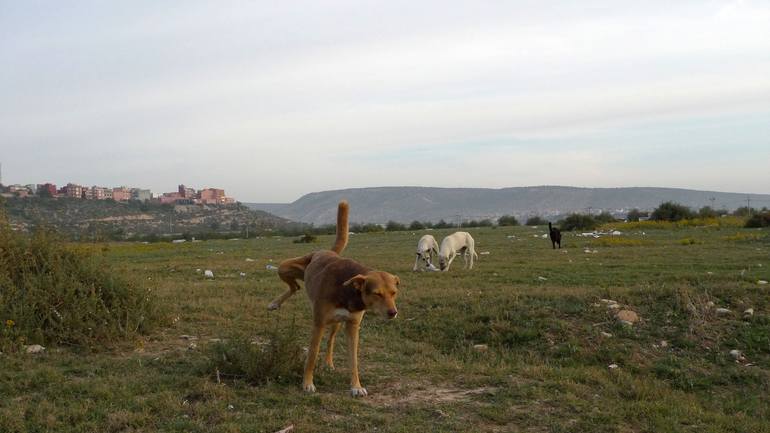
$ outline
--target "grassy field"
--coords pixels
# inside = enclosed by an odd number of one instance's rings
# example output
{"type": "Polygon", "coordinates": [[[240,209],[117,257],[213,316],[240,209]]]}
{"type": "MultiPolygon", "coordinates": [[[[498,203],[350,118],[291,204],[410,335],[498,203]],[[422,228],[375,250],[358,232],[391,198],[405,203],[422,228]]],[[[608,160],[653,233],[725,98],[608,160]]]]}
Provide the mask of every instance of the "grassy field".
{"type": "MultiPolygon", "coordinates": [[[[481,258],[473,271],[463,270],[461,260],[447,273],[412,273],[413,251],[420,233],[407,232],[353,235],[345,255],[402,277],[398,319],[389,322],[372,314],[365,318],[361,334],[361,378],[371,396],[360,399],[349,398],[345,338],[338,339],[334,372],[319,367],[316,376],[317,394],[304,394],[297,378],[257,386],[227,376],[218,384],[208,357],[214,342],[240,334],[263,339],[271,328],[291,329],[292,322],[303,345],[309,338],[309,303],[302,292],[273,313],[266,310],[267,303],[285,288],[265,265],[331,245],[332,237],[322,237],[313,245],[294,244],[288,237],[173,244],[113,244],[96,246],[121,272],[151,288],[168,307],[174,324],[141,340],[93,350],[50,347],[44,355],[0,354],[0,432],[275,432],[293,423],[296,432],[447,432],[470,431],[573,432],[770,432],[770,285],[759,285],[758,280],[770,280],[770,237],[768,231],[724,227],[654,230],[632,229],[618,237],[591,238],[565,234],[564,249],[553,251],[542,227],[471,229],[481,258]],[[611,299],[640,314],[642,321],[630,327],[618,323],[602,299],[611,299]],[[746,359],[737,362],[729,352],[740,349],[746,359]],[[212,269],[215,279],[206,279],[197,270],[212,269]],[[742,318],[746,308],[754,308],[753,317],[742,318]],[[726,315],[715,314],[718,307],[731,309],[726,315]],[[487,352],[473,349],[476,344],[488,345],[487,352]]],[[[448,231],[432,232],[440,240],[448,231]]]]}

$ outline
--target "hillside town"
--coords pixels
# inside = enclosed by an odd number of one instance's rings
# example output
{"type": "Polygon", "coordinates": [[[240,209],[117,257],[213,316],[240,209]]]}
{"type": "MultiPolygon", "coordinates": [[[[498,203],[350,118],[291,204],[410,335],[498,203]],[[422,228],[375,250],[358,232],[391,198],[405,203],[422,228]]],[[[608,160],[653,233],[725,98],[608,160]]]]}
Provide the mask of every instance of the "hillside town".
{"type": "Polygon", "coordinates": [[[205,188],[198,190],[179,184],[177,191],[162,193],[155,196],[149,189],[133,188],[122,186],[118,187],[86,186],[70,183],[60,187],[52,183],[20,185],[16,184],[5,186],[0,183],[0,196],[25,198],[30,197],[65,198],[88,200],[113,200],[117,202],[133,201],[146,202],[156,202],[162,204],[179,204],[226,205],[236,203],[235,199],[226,195],[224,189],[214,188],[205,188]]]}

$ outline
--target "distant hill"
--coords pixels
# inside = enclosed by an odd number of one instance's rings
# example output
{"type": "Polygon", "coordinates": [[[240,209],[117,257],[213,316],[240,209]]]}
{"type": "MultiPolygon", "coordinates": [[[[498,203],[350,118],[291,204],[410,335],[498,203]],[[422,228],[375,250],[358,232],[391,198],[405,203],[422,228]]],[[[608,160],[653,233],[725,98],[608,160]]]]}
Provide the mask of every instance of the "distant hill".
{"type": "Polygon", "coordinates": [[[193,205],[163,205],[151,203],[132,202],[117,202],[110,200],[86,200],[66,198],[10,198],[5,201],[5,210],[12,226],[17,229],[24,230],[43,224],[51,227],[73,239],[121,239],[136,236],[161,235],[188,233],[192,235],[206,233],[239,233],[249,229],[251,233],[272,229],[282,228],[291,224],[286,219],[258,210],[254,210],[242,205],[213,206],[193,205]]]}
{"type": "Polygon", "coordinates": [[[382,223],[392,220],[405,223],[415,220],[427,221],[492,218],[507,214],[523,217],[532,215],[555,216],[575,212],[587,212],[590,207],[595,212],[605,210],[620,215],[632,208],[651,210],[664,201],[675,201],[696,209],[713,203],[714,208],[732,210],[745,205],[748,196],[752,201],[752,206],[770,206],[770,194],[744,194],[669,188],[636,187],[628,188],[586,188],[555,186],[537,186],[495,189],[471,188],[390,187],[363,188],[327,191],[308,194],[289,204],[270,204],[244,203],[253,209],[265,210],[290,220],[318,224],[334,223],[337,201],[347,199],[351,204],[351,221],[382,223]]]}

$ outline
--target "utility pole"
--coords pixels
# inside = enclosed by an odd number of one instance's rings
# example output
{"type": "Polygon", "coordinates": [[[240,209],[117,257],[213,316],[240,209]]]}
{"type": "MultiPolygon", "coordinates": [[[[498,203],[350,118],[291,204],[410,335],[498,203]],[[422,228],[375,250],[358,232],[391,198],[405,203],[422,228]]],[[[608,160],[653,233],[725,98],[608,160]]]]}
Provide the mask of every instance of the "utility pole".
{"type": "Polygon", "coordinates": [[[747,196],[746,201],[747,199],[747,208],[748,216],[751,216],[752,211],[751,206],[751,200],[750,196],[747,196]]]}
{"type": "Polygon", "coordinates": [[[716,198],[714,197],[710,197],[709,200],[711,203],[711,208],[714,209],[714,205],[716,198]]]}

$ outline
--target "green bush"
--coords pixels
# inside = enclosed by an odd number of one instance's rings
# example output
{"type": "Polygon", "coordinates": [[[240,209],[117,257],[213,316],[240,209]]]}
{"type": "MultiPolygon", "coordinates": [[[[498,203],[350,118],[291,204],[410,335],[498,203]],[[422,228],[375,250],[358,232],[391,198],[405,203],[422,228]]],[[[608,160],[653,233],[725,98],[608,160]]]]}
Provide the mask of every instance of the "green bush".
{"type": "Polygon", "coordinates": [[[396,221],[391,220],[387,222],[386,227],[386,231],[403,231],[407,229],[407,228],[404,224],[396,222],[396,221]]]}
{"type": "Polygon", "coordinates": [[[317,242],[317,237],[311,234],[304,234],[297,239],[293,240],[293,243],[297,244],[306,243],[313,243],[317,242]]]}
{"type": "Polygon", "coordinates": [[[38,230],[30,237],[12,231],[0,216],[0,319],[2,326],[0,333],[0,349],[14,351],[22,344],[61,344],[84,346],[109,343],[144,333],[161,320],[162,313],[155,296],[149,289],[144,290],[115,274],[99,255],[91,249],[68,247],[56,235],[44,230],[38,230]]]}
{"type": "Polygon", "coordinates": [[[635,208],[631,210],[628,213],[626,218],[628,222],[636,222],[640,221],[640,218],[649,216],[649,212],[643,212],[638,209],[635,208]]]}
{"type": "Polygon", "coordinates": [[[299,383],[302,374],[305,357],[303,347],[296,332],[297,328],[293,322],[290,326],[270,326],[264,338],[255,339],[242,335],[237,335],[212,345],[208,352],[209,362],[205,371],[209,375],[218,373],[226,379],[231,378],[244,380],[255,385],[263,385],[271,383],[299,383]]]}
{"type": "Polygon", "coordinates": [[[498,220],[498,225],[501,226],[517,226],[520,224],[519,223],[515,216],[509,215],[502,215],[498,220]]]}
{"type": "Polygon", "coordinates": [[[591,216],[584,214],[573,213],[563,220],[560,225],[562,230],[566,231],[581,230],[594,230],[598,225],[598,221],[591,216]]]}
{"type": "Polygon", "coordinates": [[[409,226],[409,230],[422,230],[426,228],[425,224],[419,221],[415,220],[416,221],[411,222],[409,226]]]}
{"type": "Polygon", "coordinates": [[[439,229],[451,228],[453,226],[451,225],[443,219],[442,218],[439,222],[434,225],[434,228],[439,229]]]}
{"type": "Polygon", "coordinates": [[[546,225],[548,222],[544,219],[539,216],[534,216],[530,217],[526,220],[525,225],[529,226],[533,226],[546,225]]]}
{"type": "Polygon", "coordinates": [[[745,227],[748,228],[753,228],[770,227],[770,212],[764,212],[762,213],[756,213],[749,218],[746,222],[745,227]]]}
{"type": "Polygon", "coordinates": [[[651,215],[651,219],[657,221],[679,221],[687,219],[691,219],[695,217],[695,215],[689,207],[673,202],[665,202],[655,209],[651,215]]]}

